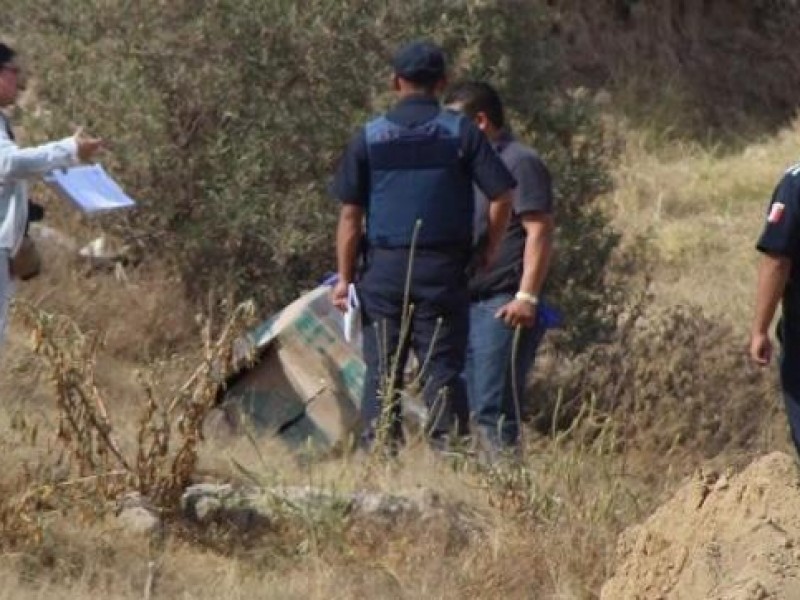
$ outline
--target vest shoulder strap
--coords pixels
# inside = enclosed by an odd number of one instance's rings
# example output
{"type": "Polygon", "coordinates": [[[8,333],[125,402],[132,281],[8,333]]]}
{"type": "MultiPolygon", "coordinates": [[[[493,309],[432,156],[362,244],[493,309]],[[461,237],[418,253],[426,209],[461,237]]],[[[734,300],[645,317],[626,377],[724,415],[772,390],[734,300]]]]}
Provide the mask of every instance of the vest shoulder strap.
{"type": "Polygon", "coordinates": [[[368,145],[377,142],[389,131],[399,129],[399,126],[391,122],[384,114],[369,121],[365,127],[366,140],[368,145]]]}
{"type": "Polygon", "coordinates": [[[437,124],[445,128],[452,137],[459,137],[461,128],[462,120],[465,118],[463,114],[458,112],[447,109],[442,109],[436,117],[437,124]]]}
{"type": "MultiPolygon", "coordinates": [[[[391,121],[384,115],[381,115],[374,118],[367,123],[365,129],[366,133],[367,143],[373,143],[377,141],[381,141],[381,137],[398,133],[408,129],[391,121]]],[[[458,137],[460,133],[462,121],[465,117],[461,113],[447,109],[441,109],[432,122],[446,130],[451,137],[458,137]]]]}

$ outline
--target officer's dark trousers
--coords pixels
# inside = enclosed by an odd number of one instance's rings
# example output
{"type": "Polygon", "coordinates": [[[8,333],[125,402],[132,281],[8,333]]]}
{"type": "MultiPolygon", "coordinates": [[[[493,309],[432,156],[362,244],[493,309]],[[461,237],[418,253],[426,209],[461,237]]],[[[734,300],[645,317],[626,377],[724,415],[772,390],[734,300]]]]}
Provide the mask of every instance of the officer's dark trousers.
{"type": "Polygon", "coordinates": [[[791,436],[797,452],[800,456],[800,348],[795,348],[784,346],[780,362],[780,373],[786,411],[790,427],[791,436]]]}
{"type": "Polygon", "coordinates": [[[416,249],[412,267],[408,317],[404,318],[404,297],[410,252],[406,249],[386,249],[374,248],[369,251],[358,289],[363,313],[363,350],[366,372],[362,409],[366,442],[374,440],[379,425],[386,425],[391,440],[401,440],[400,407],[398,397],[388,398],[390,386],[396,391],[402,388],[405,365],[409,349],[413,350],[422,367],[423,396],[428,408],[428,433],[435,444],[458,427],[462,433],[468,411],[465,387],[461,375],[464,365],[469,323],[469,299],[465,269],[467,258],[466,252],[423,249],[416,249]],[[388,418],[381,420],[383,407],[388,418]]]}

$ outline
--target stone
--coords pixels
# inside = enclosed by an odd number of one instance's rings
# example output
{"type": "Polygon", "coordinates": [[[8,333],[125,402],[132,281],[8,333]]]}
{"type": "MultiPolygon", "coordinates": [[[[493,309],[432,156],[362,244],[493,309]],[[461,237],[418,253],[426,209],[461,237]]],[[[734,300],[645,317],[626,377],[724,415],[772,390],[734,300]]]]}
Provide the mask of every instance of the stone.
{"type": "Polygon", "coordinates": [[[158,516],[143,506],[130,506],[132,507],[123,508],[117,517],[118,522],[124,529],[132,533],[139,534],[150,534],[155,532],[160,527],[161,522],[158,516]]]}
{"type": "Polygon", "coordinates": [[[182,508],[186,517],[199,523],[222,521],[238,526],[248,527],[260,523],[269,522],[293,512],[302,513],[305,518],[324,518],[334,512],[350,520],[357,520],[391,526],[411,520],[422,522],[432,519],[440,519],[460,533],[472,535],[481,532],[473,513],[467,514],[461,506],[448,504],[435,492],[424,489],[406,494],[391,494],[363,491],[343,493],[307,486],[292,486],[268,488],[235,488],[226,484],[199,484],[188,487],[182,498],[182,508]]]}
{"type": "Polygon", "coordinates": [[[223,505],[221,501],[217,498],[211,497],[201,497],[196,502],[194,506],[194,511],[197,519],[201,522],[205,522],[213,519],[216,514],[222,509],[223,505]]]}

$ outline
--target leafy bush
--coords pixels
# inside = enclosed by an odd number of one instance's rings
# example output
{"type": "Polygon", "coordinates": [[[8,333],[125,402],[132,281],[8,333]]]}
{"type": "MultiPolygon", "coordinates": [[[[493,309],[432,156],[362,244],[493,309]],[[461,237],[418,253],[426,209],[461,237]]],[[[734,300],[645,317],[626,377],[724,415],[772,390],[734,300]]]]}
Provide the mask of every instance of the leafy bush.
{"type": "Polygon", "coordinates": [[[266,312],[286,303],[333,266],[333,237],[336,209],[325,189],[344,144],[361,121],[390,105],[388,59],[400,41],[426,36],[440,41],[454,59],[456,76],[489,77],[504,92],[517,130],[539,150],[554,172],[558,196],[559,256],[551,287],[555,301],[566,309],[570,326],[566,340],[580,345],[598,336],[610,298],[604,271],[618,239],[593,201],[606,185],[605,158],[607,151],[599,125],[586,99],[560,90],[557,54],[547,41],[547,8],[532,0],[485,0],[385,3],[362,0],[217,0],[201,3],[190,1],[65,0],[55,5],[0,1],[4,17],[22,41],[35,71],[38,110],[27,115],[26,123],[35,137],[62,134],[69,123],[78,121],[116,144],[106,162],[143,206],[136,213],[108,222],[121,235],[176,259],[189,293],[200,301],[210,287],[234,291],[240,296],[253,296],[266,312]]]}
{"type": "Polygon", "coordinates": [[[639,129],[647,129],[662,144],[671,140],[690,140],[719,151],[741,149],[744,142],[760,140],[786,126],[795,117],[800,86],[800,63],[794,50],[795,33],[800,22],[797,0],[730,0],[726,2],[712,2],[705,0],[662,0],[658,2],[635,0],[608,0],[600,3],[581,0],[557,0],[557,17],[553,19],[553,35],[558,38],[564,62],[570,67],[569,81],[612,93],[613,104],[609,109],[639,129]]]}
{"type": "Polygon", "coordinates": [[[697,306],[679,305],[657,309],[643,297],[623,311],[614,343],[597,345],[568,361],[553,363],[542,371],[544,385],[533,393],[537,400],[533,422],[541,430],[571,428],[580,436],[606,434],[610,428],[618,450],[640,450],[656,461],[677,452],[709,458],[725,453],[731,455],[762,451],[772,443],[776,422],[783,437],[785,419],[773,399],[780,396],[774,376],[752,366],[741,346],[741,336],[733,326],[710,318],[697,306]],[[585,428],[574,427],[576,422],[588,424],[585,428]]]}

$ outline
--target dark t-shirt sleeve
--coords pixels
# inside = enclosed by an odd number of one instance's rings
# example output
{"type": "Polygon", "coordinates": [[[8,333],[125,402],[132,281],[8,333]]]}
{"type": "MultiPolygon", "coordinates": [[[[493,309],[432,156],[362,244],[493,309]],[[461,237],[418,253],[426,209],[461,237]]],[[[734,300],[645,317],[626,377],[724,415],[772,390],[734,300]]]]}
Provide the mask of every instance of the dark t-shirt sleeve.
{"type": "Polygon", "coordinates": [[[797,257],[800,220],[800,202],[798,202],[798,193],[800,193],[800,171],[789,171],[777,186],[768,207],[765,226],[756,246],[759,251],[768,254],[774,254],[791,258],[797,257]]]}
{"type": "Polygon", "coordinates": [[[509,166],[511,173],[518,183],[514,191],[514,210],[518,215],[530,212],[540,212],[551,213],[553,208],[553,201],[552,180],[549,171],[543,161],[534,152],[527,152],[519,155],[509,166]]]}
{"type": "Polygon", "coordinates": [[[462,127],[462,146],[466,165],[474,182],[487,198],[491,200],[516,187],[516,181],[501,159],[493,149],[483,133],[469,119],[464,119],[462,127]]]}
{"type": "Polygon", "coordinates": [[[370,181],[367,147],[365,133],[361,128],[351,139],[341,159],[329,189],[330,196],[341,202],[348,204],[357,204],[363,206],[367,205],[370,181]]]}

